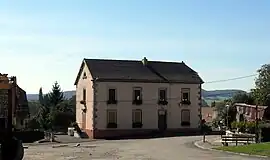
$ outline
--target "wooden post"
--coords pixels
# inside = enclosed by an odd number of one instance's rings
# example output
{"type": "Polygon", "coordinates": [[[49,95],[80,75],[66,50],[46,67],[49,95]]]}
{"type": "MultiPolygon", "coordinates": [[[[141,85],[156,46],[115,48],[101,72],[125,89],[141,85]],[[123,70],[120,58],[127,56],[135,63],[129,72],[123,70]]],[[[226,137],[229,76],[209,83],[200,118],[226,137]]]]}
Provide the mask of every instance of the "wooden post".
{"type": "Polygon", "coordinates": [[[205,143],[205,131],[203,134],[203,143],[205,143]]]}

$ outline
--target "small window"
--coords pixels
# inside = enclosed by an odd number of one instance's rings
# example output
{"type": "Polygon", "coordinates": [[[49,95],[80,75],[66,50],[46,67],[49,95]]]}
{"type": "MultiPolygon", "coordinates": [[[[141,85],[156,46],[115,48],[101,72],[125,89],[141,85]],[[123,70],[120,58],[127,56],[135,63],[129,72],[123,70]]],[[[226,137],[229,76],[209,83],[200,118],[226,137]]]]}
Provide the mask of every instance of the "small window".
{"type": "Polygon", "coordinates": [[[137,101],[142,100],[142,92],[141,94],[142,89],[140,88],[134,88],[133,93],[134,91],[134,95],[133,100],[139,100],[137,101]]]}
{"type": "Polygon", "coordinates": [[[167,90],[165,89],[160,89],[159,92],[159,100],[162,101],[166,101],[167,99],[167,90]]]}
{"type": "Polygon", "coordinates": [[[86,89],[83,89],[83,101],[86,101],[86,89]]]}
{"type": "Polygon", "coordinates": [[[132,117],[133,123],[142,123],[142,110],[138,109],[134,109],[136,110],[133,110],[133,116],[132,117]]]}
{"type": "Polygon", "coordinates": [[[184,109],[181,111],[181,125],[184,126],[190,126],[190,110],[184,109]]]}
{"type": "Polygon", "coordinates": [[[115,101],[116,99],[116,89],[109,89],[109,100],[111,101],[115,101]]]}
{"type": "Polygon", "coordinates": [[[182,89],[182,101],[190,101],[190,89],[184,88],[186,89],[182,89]]]}
{"type": "Polygon", "coordinates": [[[87,76],[85,72],[83,74],[83,79],[87,79],[87,76]]]}

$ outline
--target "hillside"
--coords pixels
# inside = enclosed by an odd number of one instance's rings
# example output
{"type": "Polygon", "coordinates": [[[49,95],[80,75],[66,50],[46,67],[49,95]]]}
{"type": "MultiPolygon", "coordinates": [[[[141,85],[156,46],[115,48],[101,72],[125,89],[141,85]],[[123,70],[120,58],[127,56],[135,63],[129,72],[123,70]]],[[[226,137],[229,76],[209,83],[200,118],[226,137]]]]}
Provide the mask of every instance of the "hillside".
{"type": "MultiPolygon", "coordinates": [[[[27,97],[28,101],[35,101],[39,99],[39,95],[37,94],[27,94],[27,97]]],[[[72,98],[73,95],[75,95],[75,91],[64,91],[64,96],[67,100],[68,99],[72,98]]]]}
{"type": "MultiPolygon", "coordinates": [[[[204,90],[202,92],[202,96],[205,101],[206,101],[208,105],[209,103],[210,105],[211,101],[217,101],[226,99],[230,98],[235,94],[239,92],[245,92],[241,90],[227,89],[229,90],[208,90],[210,91],[204,90]]],[[[29,101],[39,100],[38,99],[38,94],[27,94],[27,97],[29,101]]],[[[64,95],[67,99],[70,99],[74,94],[75,96],[75,91],[66,91],[65,90],[64,95]]]]}

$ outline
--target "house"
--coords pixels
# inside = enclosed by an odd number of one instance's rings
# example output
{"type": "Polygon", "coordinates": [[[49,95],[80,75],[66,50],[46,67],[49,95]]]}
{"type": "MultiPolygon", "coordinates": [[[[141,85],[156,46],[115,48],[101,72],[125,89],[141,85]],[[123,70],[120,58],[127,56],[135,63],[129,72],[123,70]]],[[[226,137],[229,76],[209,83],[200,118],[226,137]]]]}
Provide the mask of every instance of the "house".
{"type": "MultiPolygon", "coordinates": [[[[14,113],[13,111],[12,117],[14,128],[19,129],[23,129],[27,125],[27,121],[29,117],[29,108],[26,93],[24,90],[17,85],[13,88],[15,92],[13,92],[13,97],[12,95],[13,103],[13,107],[14,113]]],[[[9,74],[1,74],[0,72],[0,128],[5,128],[6,124],[7,113],[8,105],[8,89],[5,87],[9,86],[10,82],[10,78],[7,75],[9,74]]]]}
{"type": "Polygon", "coordinates": [[[200,129],[201,115],[201,85],[203,82],[197,73],[189,67],[183,62],[180,63],[172,62],[148,61],[145,57],[142,61],[128,60],[85,59],[83,60],[75,82],[76,88],[76,120],[80,128],[87,133],[90,138],[99,138],[128,136],[150,134],[154,132],[172,133],[179,132],[196,132],[200,129]]]}
{"type": "MultiPolygon", "coordinates": [[[[235,106],[237,110],[237,114],[236,117],[237,121],[255,121],[256,119],[256,105],[250,105],[243,103],[235,103],[234,106],[235,106]]],[[[258,119],[262,119],[264,114],[264,112],[267,107],[268,106],[258,106],[257,115],[258,119]]]]}
{"type": "Polygon", "coordinates": [[[216,112],[214,107],[203,107],[201,108],[202,114],[202,119],[203,119],[207,122],[212,122],[217,116],[217,110],[216,112]]]}

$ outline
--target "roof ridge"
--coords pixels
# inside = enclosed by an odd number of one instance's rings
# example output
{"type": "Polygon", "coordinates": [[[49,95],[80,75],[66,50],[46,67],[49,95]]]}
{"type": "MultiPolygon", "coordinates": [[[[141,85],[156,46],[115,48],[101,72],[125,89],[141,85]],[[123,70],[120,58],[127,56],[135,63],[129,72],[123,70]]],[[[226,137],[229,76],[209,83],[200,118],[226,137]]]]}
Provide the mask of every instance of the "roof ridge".
{"type": "MultiPolygon", "coordinates": [[[[84,58],[84,60],[95,60],[110,61],[119,61],[134,62],[141,62],[141,60],[135,60],[121,59],[107,59],[103,58],[105,59],[99,58],[84,58]]],[[[179,62],[164,61],[154,60],[148,60],[148,62],[160,63],[164,63],[177,64],[185,64],[183,61],[179,62]]]]}

